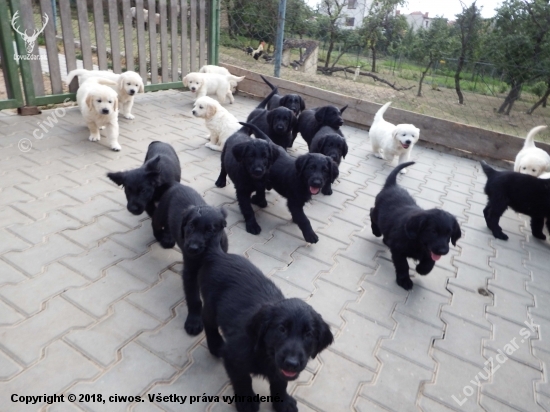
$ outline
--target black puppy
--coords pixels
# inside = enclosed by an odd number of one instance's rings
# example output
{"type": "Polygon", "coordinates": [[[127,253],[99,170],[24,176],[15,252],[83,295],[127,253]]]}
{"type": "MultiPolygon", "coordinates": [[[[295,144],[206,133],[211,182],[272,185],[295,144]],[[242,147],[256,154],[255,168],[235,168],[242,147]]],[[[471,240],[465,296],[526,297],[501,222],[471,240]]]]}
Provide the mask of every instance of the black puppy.
{"type": "Polygon", "coordinates": [[[256,235],[260,233],[261,229],[256,220],[251,203],[263,208],[267,206],[265,195],[265,188],[267,176],[272,165],[280,154],[275,145],[269,143],[269,139],[257,128],[255,133],[262,133],[264,140],[251,139],[243,127],[228,138],[224,145],[221,157],[221,168],[219,177],[215,183],[216,187],[225,187],[227,174],[235,185],[238,203],[246,223],[247,232],[256,235]],[[254,191],[255,195],[250,197],[254,191]]]}
{"type": "Polygon", "coordinates": [[[291,146],[292,136],[292,132],[297,123],[297,119],[292,110],[285,107],[278,107],[272,110],[265,109],[266,105],[277,92],[277,88],[274,88],[270,94],[247,116],[247,123],[253,124],[259,127],[263,132],[269,136],[274,143],[282,147],[286,150],[286,148],[291,146]]]}
{"type": "Polygon", "coordinates": [[[144,210],[152,217],[155,210],[155,203],[159,201],[164,192],[174,183],[179,183],[181,179],[181,169],[179,159],[175,151],[171,145],[163,142],[155,141],[149,144],[144,164],[138,168],[132,170],[121,172],[108,172],[106,176],[119,186],[123,185],[127,201],[127,207],[128,211],[135,215],[140,215],[144,210]]]}
{"type": "Polygon", "coordinates": [[[309,153],[320,153],[330,157],[339,165],[348,152],[348,146],[346,140],[342,135],[341,131],[336,131],[328,126],[322,126],[312,139],[309,145],[309,153]]]}
{"type": "Polygon", "coordinates": [[[421,275],[427,275],[433,269],[435,262],[448,253],[450,240],[454,246],[461,235],[461,230],[455,217],[445,211],[438,209],[422,210],[406,190],[396,185],[396,177],[400,170],[415,163],[408,162],[399,165],[390,173],[383,188],[375,199],[375,207],[370,209],[371,226],[373,234],[377,237],[383,236],[383,241],[390,249],[396,272],[396,283],[407,291],[414,286],[409,276],[409,266],[406,258],[412,258],[419,261],[415,270],[421,275]]]}
{"type": "MultiPolygon", "coordinates": [[[[268,102],[267,106],[268,110],[271,110],[278,107],[282,106],[287,108],[293,111],[297,118],[303,110],[304,111],[306,107],[304,99],[300,95],[296,94],[288,94],[284,96],[278,95],[280,94],[275,94],[268,102]]],[[[263,80],[273,91],[277,88],[268,81],[265,77],[260,75],[263,80]]]]}
{"type": "Polygon", "coordinates": [[[294,158],[283,150],[279,148],[279,156],[270,169],[267,188],[273,187],[279,194],[287,199],[287,206],[292,216],[293,222],[297,224],[301,230],[306,241],[310,243],[316,243],[319,239],[313,230],[309,221],[303,210],[304,204],[328,185],[329,189],[331,184],[338,176],[338,166],[327,156],[315,153],[310,153],[294,158]]]}
{"type": "Polygon", "coordinates": [[[487,226],[496,238],[508,241],[508,237],[503,231],[499,224],[500,218],[508,207],[519,213],[531,216],[531,227],[533,236],[542,240],[546,239],[543,230],[545,219],[547,228],[550,233],[550,179],[540,179],[530,175],[509,171],[497,171],[482,160],[481,164],[484,172],[487,176],[485,191],[488,197],[488,202],[483,211],[487,226]]]}
{"type": "Polygon", "coordinates": [[[153,230],[155,237],[164,248],[171,248],[177,243],[182,252],[184,264],[183,273],[183,285],[188,311],[188,315],[184,326],[187,333],[191,335],[198,335],[203,329],[201,315],[201,303],[198,284],[198,272],[206,249],[211,239],[215,236],[221,250],[228,252],[228,241],[224,230],[226,214],[225,210],[208,206],[200,194],[190,187],[177,183],[165,192],[160,201],[153,217],[153,230]]]}
{"type": "Polygon", "coordinates": [[[258,411],[260,405],[252,386],[251,374],[263,376],[269,380],[272,405],[277,412],[298,412],[296,400],[287,393],[286,389],[289,381],[296,380],[310,358],[314,357],[333,342],[333,336],[328,325],[312,307],[300,299],[286,299],[278,287],[244,256],[223,253],[219,240],[212,238],[199,273],[200,287],[204,305],[202,314],[209,351],[216,357],[222,356],[235,393],[235,404],[238,411],[243,412],[258,411]]]}
{"type": "Polygon", "coordinates": [[[325,106],[318,108],[305,110],[301,113],[296,126],[293,131],[292,144],[299,132],[304,140],[305,140],[309,147],[314,136],[323,126],[329,126],[338,134],[342,135],[339,128],[344,124],[342,116],[343,113],[348,106],[347,105],[340,109],[339,109],[334,106],[325,106]]]}

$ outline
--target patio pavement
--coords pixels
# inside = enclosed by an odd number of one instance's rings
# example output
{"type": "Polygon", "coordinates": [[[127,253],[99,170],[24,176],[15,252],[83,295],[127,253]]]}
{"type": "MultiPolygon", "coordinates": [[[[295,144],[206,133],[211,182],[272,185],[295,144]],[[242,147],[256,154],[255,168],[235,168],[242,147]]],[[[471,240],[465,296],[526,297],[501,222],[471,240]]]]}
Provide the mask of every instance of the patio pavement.
{"type": "MultiPolygon", "coordinates": [[[[257,237],[246,233],[232,184],[221,190],[213,186],[219,171],[219,153],[204,147],[206,131],[203,120],[192,118],[190,93],[167,91],[137,96],[133,122],[120,118],[122,152],[114,153],[104,145],[87,141],[88,132],[77,108],[59,110],[56,123],[51,110],[30,118],[0,114],[0,411],[234,411],[234,405],[218,402],[202,402],[202,396],[233,394],[221,361],[208,354],[204,334],[191,338],[182,330],[186,312],[181,282],[182,258],[177,250],[163,250],[153,238],[148,216],[132,216],[125,208],[125,193],[106,178],[106,173],[140,166],[150,141],[159,140],[173,144],[181,160],[183,181],[203,194],[207,203],[227,207],[230,252],[245,255],[281,288],[287,297],[302,297],[330,323],[336,342],[311,362],[289,390],[298,400],[300,411],[529,411],[550,410],[550,311],[550,244],[533,238],[526,218],[508,211],[500,222],[510,241],[494,240],[483,219],[485,177],[477,162],[416,146],[412,154],[416,162],[400,180],[422,207],[441,207],[457,216],[464,235],[427,277],[413,276],[414,288],[409,293],[397,286],[388,250],[370,231],[369,210],[392,166],[372,156],[366,131],[343,127],[350,147],[332,196],[318,195],[305,209],[321,241],[308,246],[291,220],[284,200],[272,191],[267,196],[269,206],[255,213],[263,231],[257,237]],[[64,403],[26,405],[10,401],[13,394],[26,395],[65,394],[64,403]],[[149,402],[148,394],[189,396],[184,406],[174,402],[149,402]],[[78,402],[79,394],[101,394],[106,403],[78,402]],[[109,402],[107,397],[141,395],[143,402],[109,402]],[[32,135],[39,122],[48,131],[40,141],[32,135]],[[67,402],[67,394],[77,394],[77,402],[67,402]],[[201,398],[190,405],[190,395],[201,398]]],[[[229,110],[242,121],[258,102],[239,96],[229,110]]],[[[269,394],[267,382],[255,378],[254,389],[263,395],[269,394]]],[[[306,153],[306,144],[300,139],[292,155],[306,153]]],[[[261,411],[271,411],[271,404],[262,404],[261,411]]]]}

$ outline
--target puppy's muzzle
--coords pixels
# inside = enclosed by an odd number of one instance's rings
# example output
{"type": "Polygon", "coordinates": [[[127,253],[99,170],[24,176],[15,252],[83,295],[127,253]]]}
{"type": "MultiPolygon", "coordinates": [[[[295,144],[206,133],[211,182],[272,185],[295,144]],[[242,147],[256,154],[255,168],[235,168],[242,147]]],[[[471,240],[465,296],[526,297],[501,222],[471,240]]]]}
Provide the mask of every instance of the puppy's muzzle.
{"type": "Polygon", "coordinates": [[[403,141],[401,144],[404,149],[408,149],[411,143],[411,140],[408,140],[403,143],[403,141]]]}
{"type": "Polygon", "coordinates": [[[128,93],[131,95],[134,95],[135,94],[135,90],[134,89],[130,89],[128,93]]]}
{"type": "Polygon", "coordinates": [[[110,113],[109,109],[105,108],[101,110],[101,114],[102,114],[106,115],[110,113]]]}
{"type": "Polygon", "coordinates": [[[196,88],[194,87],[192,87],[190,88],[191,92],[196,92],[196,88]]]}
{"type": "Polygon", "coordinates": [[[188,245],[187,245],[185,249],[191,255],[197,255],[201,250],[201,246],[195,243],[193,243],[188,245]]]}
{"type": "Polygon", "coordinates": [[[192,114],[196,116],[196,111],[194,110],[192,110],[192,114]]]}
{"type": "Polygon", "coordinates": [[[260,167],[256,167],[251,171],[251,175],[256,178],[260,178],[261,177],[265,174],[265,170],[264,169],[260,167]]]}

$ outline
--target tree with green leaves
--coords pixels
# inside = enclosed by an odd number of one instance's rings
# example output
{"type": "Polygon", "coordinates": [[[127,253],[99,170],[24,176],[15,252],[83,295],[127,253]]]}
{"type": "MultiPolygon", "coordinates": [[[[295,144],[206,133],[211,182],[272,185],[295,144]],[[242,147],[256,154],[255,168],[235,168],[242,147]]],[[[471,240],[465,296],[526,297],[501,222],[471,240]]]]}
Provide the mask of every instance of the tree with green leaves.
{"type": "Polygon", "coordinates": [[[340,27],[340,21],[343,16],[343,11],[349,2],[346,0],[323,0],[320,5],[320,10],[324,15],[319,17],[319,25],[320,31],[328,34],[329,47],[328,48],[324,68],[328,70],[330,62],[331,56],[335,45],[346,36],[345,30],[340,27]]]}

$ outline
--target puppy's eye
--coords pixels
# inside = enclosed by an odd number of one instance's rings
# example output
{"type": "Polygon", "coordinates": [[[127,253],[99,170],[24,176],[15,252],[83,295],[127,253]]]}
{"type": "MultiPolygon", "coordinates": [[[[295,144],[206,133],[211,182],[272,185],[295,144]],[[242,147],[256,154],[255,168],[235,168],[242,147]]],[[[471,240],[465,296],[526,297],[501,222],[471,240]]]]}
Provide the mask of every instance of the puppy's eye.
{"type": "Polygon", "coordinates": [[[126,84],[130,86],[131,84],[132,83],[128,83],[126,84]]]}
{"type": "Polygon", "coordinates": [[[112,103],[111,99],[110,101],[109,99],[108,103],[112,103]]]}
{"type": "Polygon", "coordinates": [[[97,102],[100,103],[102,102],[101,99],[98,99],[97,102]]]}
{"type": "Polygon", "coordinates": [[[526,170],[526,167],[521,168],[524,170],[526,170]]]}
{"type": "Polygon", "coordinates": [[[533,172],[536,172],[536,169],[532,169],[533,172]]]}
{"type": "Polygon", "coordinates": [[[279,325],[278,327],[278,331],[283,334],[285,334],[286,333],[286,329],[284,325],[279,325]]]}
{"type": "Polygon", "coordinates": [[[199,106],[199,109],[203,109],[203,106],[199,106]]]}

